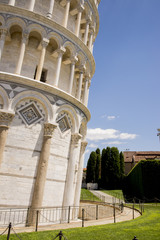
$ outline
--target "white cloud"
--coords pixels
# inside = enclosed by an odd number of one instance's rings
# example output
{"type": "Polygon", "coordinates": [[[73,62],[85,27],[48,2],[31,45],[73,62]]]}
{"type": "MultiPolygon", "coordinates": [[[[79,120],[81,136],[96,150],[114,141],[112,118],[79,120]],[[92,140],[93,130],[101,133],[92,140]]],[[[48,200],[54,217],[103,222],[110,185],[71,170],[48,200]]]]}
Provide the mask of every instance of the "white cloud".
{"type": "Polygon", "coordinates": [[[111,141],[113,142],[108,142],[109,145],[115,145],[126,144],[126,142],[116,141],[111,141]]]}
{"type": "Polygon", "coordinates": [[[91,143],[92,144],[88,145],[88,148],[97,148],[98,146],[98,145],[91,143]]]}
{"type": "Polygon", "coordinates": [[[127,140],[125,139],[131,140],[136,138],[137,136],[136,134],[122,133],[118,130],[114,129],[106,129],[97,128],[93,129],[88,129],[87,132],[87,139],[90,140],[96,141],[112,139],[119,139],[123,140],[123,139],[127,140]]]}
{"type": "Polygon", "coordinates": [[[120,135],[120,139],[134,139],[138,136],[135,134],[121,133],[120,135]]]}
{"type": "Polygon", "coordinates": [[[115,116],[107,116],[107,119],[109,120],[113,120],[117,117],[115,116]]]}

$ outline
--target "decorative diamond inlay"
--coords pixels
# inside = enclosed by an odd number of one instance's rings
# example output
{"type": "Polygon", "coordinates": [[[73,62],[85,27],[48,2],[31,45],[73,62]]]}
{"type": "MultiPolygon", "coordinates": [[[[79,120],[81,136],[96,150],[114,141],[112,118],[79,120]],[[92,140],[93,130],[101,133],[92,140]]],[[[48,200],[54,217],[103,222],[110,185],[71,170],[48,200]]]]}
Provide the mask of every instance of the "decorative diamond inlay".
{"type": "Polygon", "coordinates": [[[68,122],[68,120],[66,116],[63,116],[63,117],[57,120],[57,122],[59,125],[59,127],[62,133],[66,131],[70,128],[70,126],[68,122]]]}
{"type": "Polygon", "coordinates": [[[43,119],[44,118],[42,114],[39,110],[35,103],[33,102],[31,103],[30,103],[17,110],[17,112],[21,118],[25,123],[26,124],[29,126],[33,124],[37,123],[43,119]]]}

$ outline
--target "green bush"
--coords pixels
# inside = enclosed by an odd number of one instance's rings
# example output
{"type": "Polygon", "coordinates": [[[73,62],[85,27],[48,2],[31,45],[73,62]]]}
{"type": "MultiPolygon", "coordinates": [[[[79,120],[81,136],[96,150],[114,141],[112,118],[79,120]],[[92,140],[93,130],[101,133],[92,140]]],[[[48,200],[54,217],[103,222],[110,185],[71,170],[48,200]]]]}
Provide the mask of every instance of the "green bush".
{"type": "Polygon", "coordinates": [[[133,198],[135,197],[139,199],[150,200],[154,201],[152,199],[156,198],[160,199],[159,183],[160,181],[160,161],[158,160],[142,160],[134,167],[125,179],[124,184],[124,193],[127,197],[128,198],[133,198]]]}

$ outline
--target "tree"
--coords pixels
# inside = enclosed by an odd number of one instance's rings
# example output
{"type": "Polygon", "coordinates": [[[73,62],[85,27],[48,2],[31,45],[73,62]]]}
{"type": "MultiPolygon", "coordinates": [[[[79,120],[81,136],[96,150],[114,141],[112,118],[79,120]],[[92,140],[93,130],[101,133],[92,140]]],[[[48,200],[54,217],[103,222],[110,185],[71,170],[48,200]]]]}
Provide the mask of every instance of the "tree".
{"type": "Polygon", "coordinates": [[[87,183],[91,182],[95,182],[96,176],[95,178],[95,174],[96,164],[97,156],[96,152],[92,151],[90,155],[89,159],[87,163],[87,167],[86,180],[87,183]]]}
{"type": "Polygon", "coordinates": [[[120,176],[120,157],[118,149],[116,147],[112,147],[111,150],[110,160],[109,169],[109,182],[110,188],[111,186],[114,190],[118,184],[117,183],[119,182],[120,176]]]}
{"type": "Polygon", "coordinates": [[[104,187],[105,185],[105,162],[106,154],[106,150],[105,147],[102,151],[101,160],[101,186],[104,187]]]}
{"type": "Polygon", "coordinates": [[[101,158],[100,149],[98,148],[97,147],[96,152],[97,156],[96,161],[95,176],[95,182],[98,183],[99,183],[99,181],[101,177],[101,158]]]}
{"type": "Polygon", "coordinates": [[[124,175],[124,157],[123,152],[120,152],[120,174],[122,178],[124,175]]]}

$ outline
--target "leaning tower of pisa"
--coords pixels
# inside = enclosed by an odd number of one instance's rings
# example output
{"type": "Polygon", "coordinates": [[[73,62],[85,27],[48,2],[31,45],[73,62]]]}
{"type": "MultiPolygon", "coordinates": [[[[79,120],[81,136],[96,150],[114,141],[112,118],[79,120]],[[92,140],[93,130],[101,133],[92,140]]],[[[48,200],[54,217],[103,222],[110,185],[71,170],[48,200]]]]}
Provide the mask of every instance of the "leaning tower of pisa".
{"type": "Polygon", "coordinates": [[[99,29],[99,24],[98,5],[101,0],[0,0],[0,207],[27,207],[34,208],[61,206],[79,206],[84,153],[87,144],[86,139],[87,122],[90,120],[90,113],[87,107],[90,83],[95,70],[95,62],[92,54],[93,50],[93,44],[99,29]]]}

